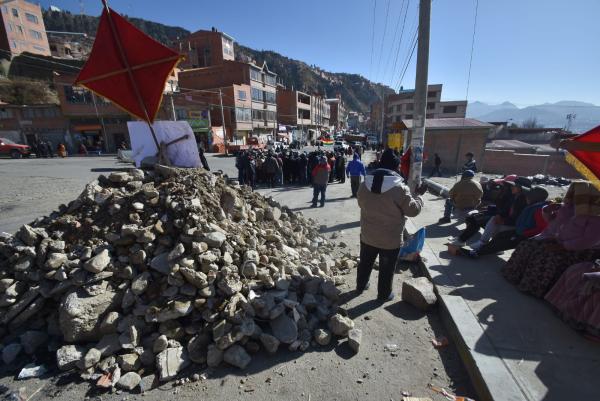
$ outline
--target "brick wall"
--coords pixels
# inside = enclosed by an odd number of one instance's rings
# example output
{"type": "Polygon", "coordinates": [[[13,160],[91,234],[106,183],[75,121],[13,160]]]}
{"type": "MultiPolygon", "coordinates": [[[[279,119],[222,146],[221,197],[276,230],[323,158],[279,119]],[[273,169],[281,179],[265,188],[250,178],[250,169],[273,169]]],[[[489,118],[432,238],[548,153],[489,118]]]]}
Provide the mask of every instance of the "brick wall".
{"type": "Polygon", "coordinates": [[[442,169],[448,172],[454,172],[459,170],[466,161],[465,155],[468,151],[473,153],[476,161],[479,163],[484,156],[485,145],[489,129],[486,128],[482,129],[473,129],[466,131],[453,129],[441,130],[426,130],[424,151],[428,157],[424,164],[426,169],[433,168],[434,154],[437,153],[442,160],[442,169]]]}
{"type": "Polygon", "coordinates": [[[560,154],[552,155],[528,154],[523,154],[508,150],[494,150],[486,149],[481,165],[483,172],[493,174],[514,174],[526,176],[538,174],[544,174],[569,178],[581,178],[581,176],[571,165],[566,162],[564,155],[560,154]]]}

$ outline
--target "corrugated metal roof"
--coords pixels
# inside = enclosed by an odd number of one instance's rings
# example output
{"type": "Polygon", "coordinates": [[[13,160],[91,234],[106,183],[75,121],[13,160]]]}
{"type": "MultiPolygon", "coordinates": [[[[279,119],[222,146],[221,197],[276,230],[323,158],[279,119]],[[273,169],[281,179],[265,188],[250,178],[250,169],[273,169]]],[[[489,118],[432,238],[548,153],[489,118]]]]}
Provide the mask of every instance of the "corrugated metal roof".
{"type": "Polygon", "coordinates": [[[531,144],[526,143],[518,140],[494,140],[487,144],[486,143],[486,148],[493,149],[508,149],[512,150],[527,149],[531,150],[536,148],[536,146],[531,144]]]}
{"type": "MultiPolygon", "coordinates": [[[[464,129],[487,128],[493,128],[494,125],[471,118],[440,118],[436,119],[426,119],[426,129],[464,129]]],[[[414,120],[402,120],[408,129],[412,129],[414,120]]]]}

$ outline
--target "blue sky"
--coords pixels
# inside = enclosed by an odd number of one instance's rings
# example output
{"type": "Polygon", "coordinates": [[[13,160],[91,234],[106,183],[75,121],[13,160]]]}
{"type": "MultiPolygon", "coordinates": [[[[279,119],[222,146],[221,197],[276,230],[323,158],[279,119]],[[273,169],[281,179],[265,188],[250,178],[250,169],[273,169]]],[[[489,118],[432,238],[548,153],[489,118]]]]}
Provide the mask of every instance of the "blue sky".
{"type": "MultiPolygon", "coordinates": [[[[389,0],[389,10],[386,15],[388,0],[377,0],[374,47],[372,43],[373,0],[304,0],[300,2],[284,0],[227,0],[211,1],[185,0],[113,0],[108,3],[118,12],[192,30],[216,28],[232,35],[240,43],[256,49],[269,49],[330,71],[358,73],[375,81],[395,86],[411,48],[410,43],[416,28],[418,0],[389,0]],[[404,31],[395,70],[393,66],[400,35],[407,2],[409,3],[404,31]]],[[[479,6],[469,99],[495,103],[509,100],[519,106],[566,100],[577,100],[600,104],[600,24],[596,21],[600,13],[600,0],[480,0],[479,6]]],[[[448,100],[465,99],[475,9],[475,0],[434,0],[432,6],[429,83],[444,83],[443,99],[448,100]]],[[[54,5],[73,12],[79,12],[79,0],[42,0],[41,6],[54,5]]],[[[402,82],[405,88],[414,87],[415,53],[402,82]]],[[[83,0],[86,14],[99,15],[101,7],[101,0],[83,0]]]]}

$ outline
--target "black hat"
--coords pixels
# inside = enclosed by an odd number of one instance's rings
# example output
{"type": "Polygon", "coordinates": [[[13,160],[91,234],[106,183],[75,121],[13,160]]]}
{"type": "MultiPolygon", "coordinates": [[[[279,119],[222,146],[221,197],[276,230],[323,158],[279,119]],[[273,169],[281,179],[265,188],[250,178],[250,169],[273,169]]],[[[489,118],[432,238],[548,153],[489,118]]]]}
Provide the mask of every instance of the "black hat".
{"type": "Polygon", "coordinates": [[[397,169],[400,164],[400,160],[394,153],[391,149],[386,149],[383,153],[381,157],[380,162],[381,167],[386,169],[393,170],[397,170],[397,169]]]}
{"type": "Polygon", "coordinates": [[[524,188],[531,188],[532,183],[531,180],[526,177],[525,177],[520,176],[515,179],[514,184],[519,187],[524,188]]]}

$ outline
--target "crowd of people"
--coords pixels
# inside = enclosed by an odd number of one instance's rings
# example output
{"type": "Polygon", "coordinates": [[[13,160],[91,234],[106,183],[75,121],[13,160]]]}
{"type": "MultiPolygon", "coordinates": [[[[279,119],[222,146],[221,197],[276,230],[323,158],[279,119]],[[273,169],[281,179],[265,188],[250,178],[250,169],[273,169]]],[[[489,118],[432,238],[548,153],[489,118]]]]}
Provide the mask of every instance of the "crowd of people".
{"type": "Polygon", "coordinates": [[[471,170],[466,170],[461,179],[450,191],[444,216],[439,223],[451,222],[451,217],[466,224],[466,228],[455,239],[448,243],[449,250],[453,255],[474,258],[515,249],[501,271],[504,277],[521,291],[549,302],[561,317],[567,322],[595,339],[600,341],[600,192],[590,182],[582,181],[572,183],[563,199],[550,199],[547,190],[540,186],[534,186],[529,178],[509,175],[500,179],[476,182],[471,170]],[[481,230],[481,238],[467,247],[466,243],[481,230]]]}
{"type": "Polygon", "coordinates": [[[308,186],[314,183],[314,171],[316,167],[321,166],[323,158],[329,168],[327,176],[326,184],[337,182],[345,183],[347,162],[349,156],[355,155],[360,159],[362,155],[362,148],[357,148],[345,150],[340,149],[327,151],[319,150],[309,152],[283,149],[275,149],[269,150],[259,149],[243,150],[237,153],[235,163],[238,173],[238,182],[242,185],[247,185],[253,188],[262,187],[274,187],[287,185],[308,186]]]}

